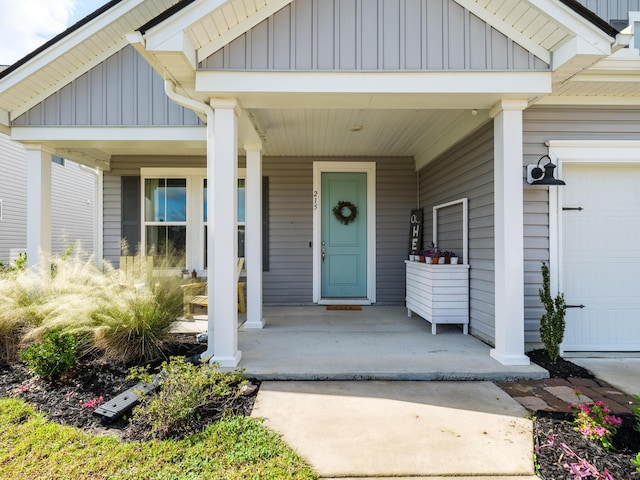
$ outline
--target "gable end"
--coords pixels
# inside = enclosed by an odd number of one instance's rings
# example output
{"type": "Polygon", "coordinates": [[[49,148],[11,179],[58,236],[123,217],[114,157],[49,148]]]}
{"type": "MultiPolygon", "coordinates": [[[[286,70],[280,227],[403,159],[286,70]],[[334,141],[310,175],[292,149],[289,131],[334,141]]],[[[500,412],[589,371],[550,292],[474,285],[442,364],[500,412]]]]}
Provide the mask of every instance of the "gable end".
{"type": "Polygon", "coordinates": [[[452,0],[431,1],[425,0],[338,0],[331,2],[320,0],[296,0],[251,29],[197,65],[200,70],[252,70],[395,71],[462,71],[549,70],[549,65],[532,54],[452,0]]]}

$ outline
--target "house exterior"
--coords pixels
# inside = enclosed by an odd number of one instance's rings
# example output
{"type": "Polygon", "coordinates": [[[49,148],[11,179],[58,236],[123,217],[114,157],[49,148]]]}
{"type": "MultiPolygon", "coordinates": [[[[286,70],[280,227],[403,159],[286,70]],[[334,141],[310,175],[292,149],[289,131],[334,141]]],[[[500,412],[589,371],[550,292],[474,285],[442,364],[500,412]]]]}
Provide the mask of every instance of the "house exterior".
{"type": "MultiPolygon", "coordinates": [[[[63,254],[69,247],[78,245],[86,252],[95,253],[97,244],[96,212],[98,203],[97,191],[100,172],[56,156],[51,161],[51,252],[55,254],[63,254]]],[[[27,166],[27,152],[21,144],[10,140],[8,136],[0,133],[0,261],[6,266],[10,265],[20,253],[27,253],[27,193],[28,189],[27,166]]]]}
{"type": "MultiPolygon", "coordinates": [[[[424,232],[432,232],[432,207],[465,198],[468,205],[469,332],[493,346],[491,356],[505,365],[527,364],[526,348],[539,342],[541,262],[549,263],[554,291],[564,291],[569,306],[565,351],[640,351],[640,242],[638,181],[640,177],[640,18],[638,0],[603,2],[560,0],[492,2],[473,0],[114,0],[0,74],[0,128],[27,147],[32,206],[29,211],[30,260],[36,262],[38,247],[48,250],[51,210],[37,193],[51,181],[46,168],[52,153],[102,170],[100,221],[103,257],[117,264],[121,238],[146,250],[170,245],[186,253],[186,268],[209,276],[209,330],[214,332],[208,353],[225,367],[238,364],[235,257],[246,257],[248,328],[263,328],[262,304],[403,304],[410,211],[424,209],[424,232]],[[530,185],[529,165],[545,166],[550,160],[567,186],[530,185]],[[351,206],[334,211],[345,200],[351,206]],[[600,259],[603,248],[611,259],[600,259]]],[[[461,249],[461,215],[457,206],[439,211],[437,244],[446,249],[461,249]]]]}

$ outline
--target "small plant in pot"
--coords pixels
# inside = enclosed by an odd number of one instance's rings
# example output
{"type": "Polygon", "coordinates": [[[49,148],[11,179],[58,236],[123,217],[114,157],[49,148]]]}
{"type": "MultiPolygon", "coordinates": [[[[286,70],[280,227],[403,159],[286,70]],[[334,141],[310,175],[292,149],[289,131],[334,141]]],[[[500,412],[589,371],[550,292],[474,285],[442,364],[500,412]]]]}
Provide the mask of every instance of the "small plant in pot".
{"type": "Polygon", "coordinates": [[[434,242],[431,242],[430,248],[427,250],[427,254],[431,261],[430,263],[434,264],[438,264],[439,263],[439,259],[441,255],[439,248],[435,244],[434,242]]]}
{"type": "Polygon", "coordinates": [[[442,257],[444,257],[444,263],[447,264],[457,264],[458,262],[458,258],[454,252],[448,251],[446,251],[442,253],[442,257]]]}

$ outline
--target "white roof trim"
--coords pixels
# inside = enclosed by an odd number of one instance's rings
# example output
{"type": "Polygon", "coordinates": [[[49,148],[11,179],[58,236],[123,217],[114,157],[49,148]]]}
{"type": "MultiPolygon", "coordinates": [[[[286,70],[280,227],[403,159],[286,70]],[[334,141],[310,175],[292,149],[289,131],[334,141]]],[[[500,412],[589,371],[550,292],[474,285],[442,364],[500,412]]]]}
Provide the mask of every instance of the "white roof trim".
{"type": "Polygon", "coordinates": [[[11,139],[22,142],[73,141],[112,141],[116,142],[139,141],[206,141],[206,126],[190,127],[162,126],[138,127],[102,127],[98,126],[78,127],[21,127],[13,126],[11,139]]]}
{"type": "Polygon", "coordinates": [[[189,36],[187,32],[191,26],[209,15],[215,10],[222,9],[231,4],[230,0],[208,0],[201,2],[195,2],[181,10],[165,21],[144,33],[146,49],[151,52],[172,51],[182,51],[187,58],[195,57],[198,63],[249,30],[293,1],[294,0],[266,0],[265,6],[250,14],[221,35],[214,41],[205,45],[195,45],[195,52],[186,52],[180,43],[172,44],[171,39],[177,38],[181,35],[189,36]]]}
{"type": "Polygon", "coordinates": [[[151,49],[155,49],[165,41],[165,40],[185,30],[191,25],[209,14],[213,10],[218,9],[229,0],[204,0],[194,2],[179,11],[159,24],[154,26],[142,34],[146,38],[147,48],[151,49]]]}
{"type": "Polygon", "coordinates": [[[293,2],[291,0],[273,0],[253,15],[251,15],[245,20],[239,23],[218,38],[215,42],[205,45],[198,49],[197,54],[198,62],[202,61],[261,22],[272,15],[276,13],[287,5],[293,2]]]}
{"type": "MultiPolygon", "coordinates": [[[[33,97],[28,101],[22,103],[20,107],[16,108],[11,111],[10,117],[12,121],[64,87],[68,84],[104,61],[111,56],[119,51],[123,48],[128,45],[127,39],[123,39],[105,51],[99,56],[95,57],[90,61],[83,64],[82,69],[79,69],[68,75],[61,78],[57,81],[38,93],[38,95],[33,97]]],[[[2,86],[0,83],[0,90],[2,86]]]]}
{"type": "MultiPolygon", "coordinates": [[[[6,77],[0,80],[0,91],[10,88],[28,77],[36,73],[45,66],[53,62],[69,50],[74,46],[83,42],[113,22],[117,21],[121,17],[140,4],[145,0],[123,0],[99,16],[63,38],[17,69],[6,77]]],[[[85,67],[82,72],[75,72],[74,78],[89,70],[85,67]]]]}
{"type": "Polygon", "coordinates": [[[480,5],[476,0],[454,0],[460,5],[468,10],[479,18],[495,28],[509,38],[513,39],[517,43],[532,53],[546,63],[551,65],[551,55],[548,50],[509,24],[499,19],[484,6],[480,5]]]}
{"type": "Polygon", "coordinates": [[[545,72],[370,72],[265,72],[201,71],[196,74],[196,90],[200,92],[213,92],[221,96],[236,96],[243,93],[324,93],[347,94],[362,93],[367,94],[390,93],[463,93],[546,94],[551,92],[551,72],[545,72]]]}
{"type": "Polygon", "coordinates": [[[640,141],[634,140],[550,140],[545,143],[549,148],[549,152],[564,163],[601,163],[608,160],[612,162],[621,163],[638,163],[639,159],[640,141]]]}
{"type": "Polygon", "coordinates": [[[551,95],[536,100],[535,105],[571,106],[579,105],[592,106],[640,106],[640,98],[636,97],[622,96],[617,97],[607,96],[555,96],[551,95]]]}
{"type": "MultiPolygon", "coordinates": [[[[531,8],[538,11],[571,37],[579,37],[581,41],[573,43],[572,48],[581,47],[573,52],[569,48],[562,57],[566,58],[581,54],[595,54],[605,56],[610,54],[614,40],[590,22],[566,6],[554,0],[524,0],[520,3],[526,4],[531,8]]],[[[562,45],[550,51],[531,38],[490,11],[488,7],[475,0],[454,0],[459,4],[534,54],[547,63],[553,64],[551,68],[555,69],[562,65],[553,53],[562,45]]]]}

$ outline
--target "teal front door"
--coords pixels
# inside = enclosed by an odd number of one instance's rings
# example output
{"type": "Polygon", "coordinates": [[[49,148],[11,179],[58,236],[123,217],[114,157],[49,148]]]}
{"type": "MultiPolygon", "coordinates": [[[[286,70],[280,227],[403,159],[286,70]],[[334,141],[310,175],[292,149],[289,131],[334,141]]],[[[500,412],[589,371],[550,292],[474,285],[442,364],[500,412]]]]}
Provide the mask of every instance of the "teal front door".
{"type": "Polygon", "coordinates": [[[321,193],[321,295],[323,299],[367,298],[367,173],[322,173],[321,193]]]}

